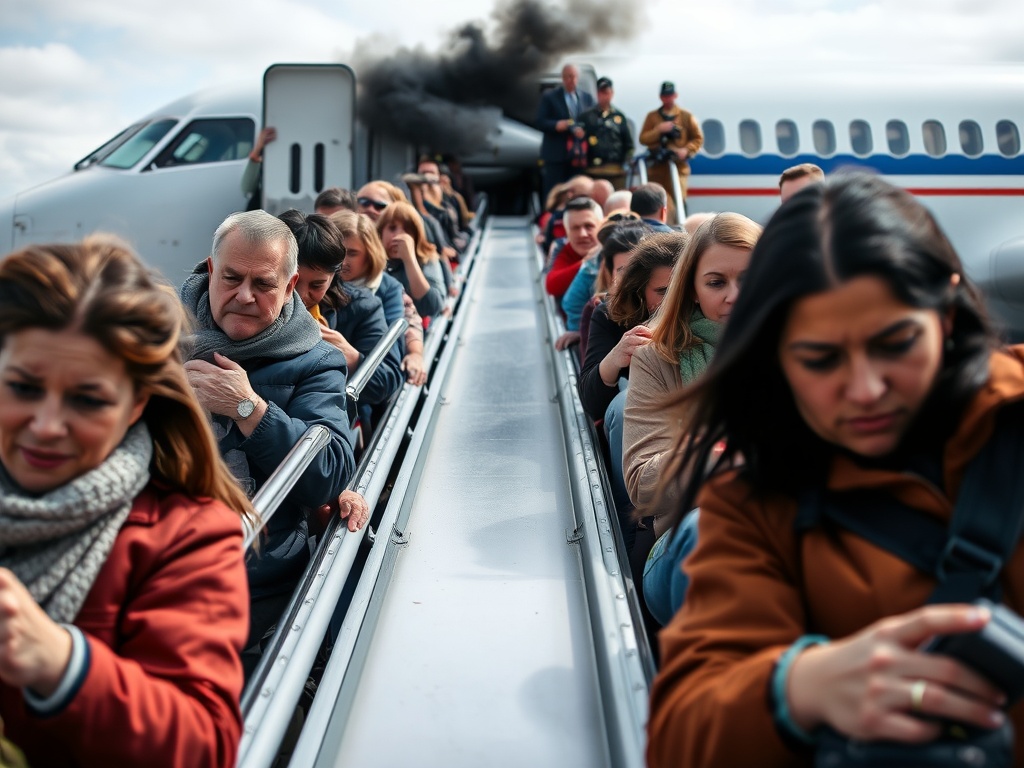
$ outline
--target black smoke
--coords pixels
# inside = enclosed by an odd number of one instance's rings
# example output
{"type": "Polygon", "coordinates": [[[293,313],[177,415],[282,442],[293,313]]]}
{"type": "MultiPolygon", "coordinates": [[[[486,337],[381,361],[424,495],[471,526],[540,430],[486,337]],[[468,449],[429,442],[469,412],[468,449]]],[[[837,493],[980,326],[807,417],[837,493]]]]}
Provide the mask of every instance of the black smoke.
{"type": "Polygon", "coordinates": [[[557,6],[537,0],[503,0],[492,13],[493,31],[489,35],[480,22],[469,23],[452,32],[445,48],[438,52],[403,48],[383,56],[375,45],[361,44],[356,48],[355,63],[359,85],[358,114],[367,127],[413,144],[426,145],[439,152],[470,154],[486,147],[488,134],[497,127],[502,113],[527,124],[533,120],[539,94],[538,77],[556,67],[561,59],[575,53],[598,50],[611,42],[622,42],[634,36],[640,24],[640,3],[629,0],[570,0],[557,6]]]}

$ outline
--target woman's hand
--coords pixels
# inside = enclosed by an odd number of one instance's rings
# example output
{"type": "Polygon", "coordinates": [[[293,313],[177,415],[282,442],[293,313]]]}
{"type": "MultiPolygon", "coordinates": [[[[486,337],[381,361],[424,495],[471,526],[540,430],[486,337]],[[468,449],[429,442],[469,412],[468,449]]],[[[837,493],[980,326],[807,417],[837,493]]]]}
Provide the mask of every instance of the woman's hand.
{"type": "Polygon", "coordinates": [[[646,345],[651,340],[651,331],[647,326],[639,325],[626,332],[620,340],[606,356],[600,365],[600,372],[602,380],[607,386],[616,386],[620,369],[625,368],[629,366],[633,355],[639,347],[646,345]]]}
{"type": "Polygon", "coordinates": [[[322,339],[338,349],[344,354],[348,368],[348,374],[350,375],[355,372],[360,362],[360,352],[350,344],[341,333],[336,330],[320,324],[320,330],[322,339]]]}
{"type": "Polygon", "coordinates": [[[874,623],[860,632],[830,644],[808,648],[793,661],[786,686],[793,721],[808,732],[825,722],[849,737],[864,740],[887,740],[917,743],[931,741],[940,735],[940,724],[923,717],[950,720],[985,728],[999,727],[1005,717],[998,707],[1005,699],[1002,693],[967,667],[948,657],[918,651],[919,646],[934,636],[976,631],[990,620],[990,612],[967,605],[933,605],[874,623]]]}
{"type": "Polygon", "coordinates": [[[555,340],[554,344],[556,351],[562,351],[567,349],[571,346],[580,342],[581,338],[580,332],[576,331],[566,331],[555,340]]]}
{"type": "Polygon", "coordinates": [[[414,386],[419,386],[425,383],[427,379],[427,373],[425,369],[422,353],[413,352],[406,355],[403,359],[401,364],[401,368],[406,374],[408,382],[414,386]]]}
{"type": "Polygon", "coordinates": [[[8,569],[0,568],[0,680],[11,686],[29,688],[43,698],[49,697],[57,688],[71,658],[72,642],[70,633],[46,615],[15,575],[8,569]]]}
{"type": "Polygon", "coordinates": [[[388,245],[387,250],[389,258],[400,259],[405,262],[416,259],[414,240],[409,234],[403,232],[394,235],[388,245]]]}

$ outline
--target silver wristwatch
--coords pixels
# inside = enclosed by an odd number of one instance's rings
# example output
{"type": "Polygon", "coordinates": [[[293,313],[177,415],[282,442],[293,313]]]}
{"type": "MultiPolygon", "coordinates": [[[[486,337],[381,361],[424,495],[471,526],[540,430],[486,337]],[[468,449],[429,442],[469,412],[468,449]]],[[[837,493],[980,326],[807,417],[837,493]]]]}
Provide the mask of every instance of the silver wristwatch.
{"type": "Polygon", "coordinates": [[[255,410],[256,406],[254,402],[251,398],[245,398],[238,402],[236,409],[239,419],[243,420],[249,417],[255,410]]]}

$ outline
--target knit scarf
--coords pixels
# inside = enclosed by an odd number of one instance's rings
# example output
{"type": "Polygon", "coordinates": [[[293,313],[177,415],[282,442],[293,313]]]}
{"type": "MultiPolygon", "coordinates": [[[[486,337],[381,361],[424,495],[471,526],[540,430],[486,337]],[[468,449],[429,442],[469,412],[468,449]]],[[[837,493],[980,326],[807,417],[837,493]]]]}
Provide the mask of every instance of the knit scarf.
{"type": "Polygon", "coordinates": [[[242,365],[247,361],[257,359],[289,359],[309,351],[321,340],[318,324],[302,303],[297,292],[293,291],[291,301],[286,303],[278,317],[265,329],[253,337],[236,341],[229,338],[216,324],[213,318],[209,298],[209,274],[206,263],[202,262],[185,281],[180,291],[181,302],[194,314],[198,326],[195,334],[185,339],[186,359],[201,359],[212,363],[213,353],[217,352],[242,365]]]}
{"type": "Polygon", "coordinates": [[[690,330],[696,342],[681,352],[679,360],[679,367],[683,385],[693,381],[707,369],[711,361],[722,330],[722,324],[706,318],[698,306],[693,312],[690,318],[690,330]]]}
{"type": "Polygon", "coordinates": [[[125,438],[103,463],[66,484],[39,496],[26,495],[0,466],[0,566],[9,568],[26,587],[34,599],[55,622],[70,623],[76,617],[110,552],[135,499],[150,480],[149,467],[153,452],[152,440],[145,424],[140,420],[128,432],[125,438]]]}

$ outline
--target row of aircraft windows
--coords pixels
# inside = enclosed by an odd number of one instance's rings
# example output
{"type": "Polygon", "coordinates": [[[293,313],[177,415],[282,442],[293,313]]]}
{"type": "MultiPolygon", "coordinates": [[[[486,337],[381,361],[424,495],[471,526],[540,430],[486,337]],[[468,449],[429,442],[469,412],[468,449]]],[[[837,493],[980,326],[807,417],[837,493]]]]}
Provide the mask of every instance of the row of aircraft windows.
{"type": "MultiPolygon", "coordinates": [[[[799,129],[793,120],[783,119],[775,124],[775,133],[778,152],[784,156],[796,156],[800,151],[799,129]]],[[[903,120],[890,120],[886,125],[885,136],[889,153],[899,158],[910,152],[910,130],[903,120]]],[[[964,154],[970,157],[979,157],[984,151],[982,128],[974,120],[963,120],[958,127],[960,146],[964,154]]],[[[996,123],[996,138],[999,152],[1006,157],[1016,157],[1021,151],[1020,133],[1015,123],[1009,120],[1001,120],[996,123]]],[[[946,129],[938,120],[926,120],[921,128],[925,151],[935,158],[945,155],[947,150],[946,129]]],[[[829,157],[836,152],[836,128],[830,120],[816,120],[812,127],[812,137],[815,154],[829,157]]],[[[872,154],[874,147],[871,125],[863,120],[852,120],[848,127],[851,148],[856,155],[864,157],[872,154]]],[[[763,149],[761,124],[750,118],[739,123],[740,148],[745,155],[759,155],[763,149]]],[[[721,155],[725,150],[725,130],[721,121],[713,119],[703,121],[704,151],[711,156],[721,155]]]]}

